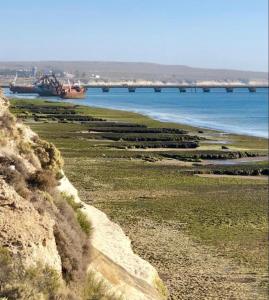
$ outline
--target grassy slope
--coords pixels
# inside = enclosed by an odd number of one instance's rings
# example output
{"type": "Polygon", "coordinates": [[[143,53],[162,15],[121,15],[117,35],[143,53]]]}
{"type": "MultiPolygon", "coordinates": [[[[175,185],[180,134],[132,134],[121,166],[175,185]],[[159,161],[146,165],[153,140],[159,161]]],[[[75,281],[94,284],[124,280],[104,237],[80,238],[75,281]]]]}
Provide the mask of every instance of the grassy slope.
{"type": "MultiPolygon", "coordinates": [[[[230,258],[235,262],[248,267],[251,272],[266,273],[267,269],[267,230],[267,183],[262,181],[228,178],[202,178],[194,176],[187,176],[181,171],[187,167],[169,166],[164,166],[135,159],[140,152],[112,149],[108,148],[105,141],[90,141],[77,136],[76,132],[88,129],[87,125],[73,124],[59,124],[34,123],[30,126],[44,138],[51,141],[60,149],[65,160],[65,171],[70,179],[80,191],[82,196],[93,201],[95,205],[107,212],[116,221],[126,227],[140,219],[149,219],[160,223],[164,221],[177,222],[188,235],[193,239],[211,247],[216,254],[230,258]]],[[[185,126],[158,122],[138,114],[112,110],[80,107],[78,111],[111,120],[122,120],[130,122],[141,123],[154,127],[176,127],[188,129],[197,134],[197,129],[185,126]]],[[[267,149],[267,141],[263,139],[233,135],[228,135],[225,139],[232,141],[233,145],[249,149],[267,149]]],[[[216,134],[207,130],[205,134],[216,134]]],[[[21,103],[21,99],[16,101],[21,103]]]]}

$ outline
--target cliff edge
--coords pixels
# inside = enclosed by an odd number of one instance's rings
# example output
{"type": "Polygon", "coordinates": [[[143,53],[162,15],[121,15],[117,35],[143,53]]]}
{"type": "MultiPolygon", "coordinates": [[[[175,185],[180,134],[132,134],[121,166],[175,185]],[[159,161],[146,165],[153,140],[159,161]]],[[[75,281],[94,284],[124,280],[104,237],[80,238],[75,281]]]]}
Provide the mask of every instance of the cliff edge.
{"type": "Polygon", "coordinates": [[[30,129],[10,114],[8,101],[0,92],[0,296],[9,299],[122,299],[135,300],[166,299],[166,290],[154,267],[137,255],[133,253],[130,240],[124,233],[120,226],[110,221],[104,213],[92,206],[86,204],[81,201],[77,191],[64,174],[63,169],[63,162],[59,151],[51,144],[42,140],[30,129]]]}

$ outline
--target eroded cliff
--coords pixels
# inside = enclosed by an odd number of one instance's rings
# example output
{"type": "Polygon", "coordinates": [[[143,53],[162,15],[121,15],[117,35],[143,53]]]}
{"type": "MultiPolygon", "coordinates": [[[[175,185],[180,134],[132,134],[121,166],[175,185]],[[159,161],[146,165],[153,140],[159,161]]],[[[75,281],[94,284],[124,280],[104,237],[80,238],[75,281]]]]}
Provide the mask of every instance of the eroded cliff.
{"type": "Polygon", "coordinates": [[[0,94],[0,296],[10,299],[141,299],[164,299],[163,291],[165,290],[156,270],[150,264],[133,253],[130,240],[118,225],[110,221],[106,215],[94,207],[81,202],[77,191],[65,176],[62,169],[63,163],[59,151],[51,144],[42,140],[26,126],[15,119],[8,109],[8,101],[0,94]]]}

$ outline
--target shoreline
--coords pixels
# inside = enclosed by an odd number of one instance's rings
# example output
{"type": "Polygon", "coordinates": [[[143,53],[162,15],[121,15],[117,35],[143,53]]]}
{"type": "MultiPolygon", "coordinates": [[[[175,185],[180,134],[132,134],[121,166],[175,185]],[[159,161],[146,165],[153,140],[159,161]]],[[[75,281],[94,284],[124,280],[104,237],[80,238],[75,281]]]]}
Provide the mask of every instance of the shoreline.
{"type": "MultiPolygon", "coordinates": [[[[35,100],[42,100],[53,101],[76,104],[78,105],[95,108],[118,110],[127,112],[131,112],[140,114],[144,116],[149,117],[157,121],[168,123],[172,123],[185,126],[189,126],[194,128],[198,128],[202,130],[208,130],[218,132],[223,134],[242,135],[252,137],[268,139],[269,135],[268,132],[268,128],[259,130],[259,128],[253,129],[245,129],[242,123],[241,128],[235,125],[227,124],[220,124],[214,120],[203,120],[202,115],[194,116],[190,113],[178,112],[180,113],[173,114],[173,112],[155,111],[154,108],[151,111],[148,107],[143,108],[139,108],[139,102],[137,106],[132,103],[125,105],[119,102],[118,104],[113,105],[113,102],[109,103],[104,102],[98,103],[93,99],[93,103],[90,102],[90,97],[80,101],[74,99],[62,100],[58,99],[55,97],[51,97],[44,98],[31,95],[32,96],[15,96],[10,95],[6,89],[5,92],[6,96],[10,98],[35,100]]],[[[119,95],[120,98],[123,95],[119,95]]],[[[89,93],[89,97],[91,96],[89,93]]],[[[113,97],[116,95],[112,95],[113,97]]]]}
{"type": "MultiPolygon", "coordinates": [[[[167,121],[159,119],[147,114],[138,111],[107,107],[101,106],[92,105],[88,105],[85,103],[81,103],[76,100],[64,100],[49,98],[37,98],[39,97],[31,98],[15,98],[8,96],[7,98],[10,100],[15,99],[13,100],[24,101],[22,100],[29,101],[41,101],[58,103],[74,105],[77,105],[82,108],[96,110],[104,110],[108,112],[111,111],[119,112],[127,114],[132,114],[148,119],[151,124],[151,122],[156,123],[167,124],[162,127],[175,127],[187,130],[191,132],[197,132],[201,135],[205,135],[215,139],[216,144],[218,144],[219,140],[224,138],[233,140],[239,138],[244,138],[247,140],[252,139],[264,141],[268,142],[268,137],[264,137],[251,135],[240,133],[227,132],[223,130],[219,129],[210,128],[188,124],[171,121],[167,121]]],[[[226,139],[225,145],[227,141],[226,139]]]]}
{"type": "Polygon", "coordinates": [[[51,101],[61,103],[67,103],[81,106],[82,107],[96,109],[101,109],[111,111],[117,111],[136,114],[160,123],[169,125],[169,127],[172,126],[182,128],[184,128],[190,131],[198,131],[196,132],[203,131],[207,134],[213,135],[217,134],[219,138],[220,137],[241,137],[258,139],[262,139],[268,141],[269,136],[266,137],[262,136],[253,135],[244,133],[237,133],[226,131],[225,130],[206,127],[193,125],[188,123],[171,121],[167,120],[163,120],[156,117],[155,119],[151,114],[147,114],[137,110],[128,110],[119,108],[115,108],[104,106],[88,105],[84,103],[77,103],[77,100],[63,100],[63,101],[56,99],[43,99],[35,98],[30,100],[40,100],[51,101]]]}
{"type": "MultiPolygon", "coordinates": [[[[131,112],[139,114],[150,118],[157,121],[164,123],[171,123],[183,126],[189,126],[196,129],[207,130],[217,132],[224,135],[227,134],[243,136],[247,136],[251,137],[268,139],[269,135],[265,136],[266,135],[257,135],[245,132],[240,132],[238,131],[236,132],[231,129],[231,130],[227,129],[223,129],[220,127],[217,128],[217,124],[215,128],[210,126],[195,124],[195,122],[193,123],[187,121],[179,122],[173,121],[175,120],[163,119],[162,117],[158,117],[153,115],[155,113],[148,113],[138,110],[131,110],[118,108],[114,108],[102,106],[91,105],[87,105],[83,104],[82,106],[92,107],[95,108],[99,108],[115,110],[119,110],[127,112],[131,112]]],[[[67,100],[66,102],[70,103],[74,103],[72,102],[67,100]]]]}

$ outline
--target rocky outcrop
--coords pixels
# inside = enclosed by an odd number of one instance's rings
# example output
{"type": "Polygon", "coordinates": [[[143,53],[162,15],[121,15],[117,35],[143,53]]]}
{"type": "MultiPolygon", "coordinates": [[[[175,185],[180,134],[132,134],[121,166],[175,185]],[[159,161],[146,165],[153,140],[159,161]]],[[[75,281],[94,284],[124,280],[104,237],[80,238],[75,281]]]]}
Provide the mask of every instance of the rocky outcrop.
{"type": "MultiPolygon", "coordinates": [[[[64,279],[63,255],[55,234],[57,216],[61,216],[61,210],[68,205],[67,216],[64,222],[70,218],[72,211],[76,205],[74,214],[78,210],[84,215],[93,228],[90,238],[91,254],[87,271],[97,282],[101,282],[106,289],[108,294],[128,300],[147,300],[162,299],[166,297],[160,293],[162,283],[155,268],[132,251],[131,241],[124,233],[120,226],[110,221],[104,213],[92,206],[83,203],[79,198],[77,191],[65,176],[61,169],[62,163],[58,150],[51,144],[41,140],[26,126],[16,120],[8,111],[8,101],[0,94],[0,241],[0,249],[7,249],[14,259],[20,261],[25,268],[42,265],[53,269],[64,279]],[[63,194],[72,198],[75,204],[57,203],[58,199],[53,199],[54,193],[49,190],[49,193],[41,189],[40,185],[49,180],[48,173],[42,174],[43,170],[50,171],[57,177],[63,177],[58,182],[58,186],[53,187],[59,195],[63,194]]],[[[63,230],[62,235],[69,232],[63,230]]]]}

